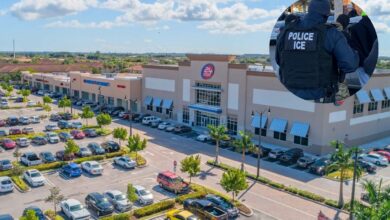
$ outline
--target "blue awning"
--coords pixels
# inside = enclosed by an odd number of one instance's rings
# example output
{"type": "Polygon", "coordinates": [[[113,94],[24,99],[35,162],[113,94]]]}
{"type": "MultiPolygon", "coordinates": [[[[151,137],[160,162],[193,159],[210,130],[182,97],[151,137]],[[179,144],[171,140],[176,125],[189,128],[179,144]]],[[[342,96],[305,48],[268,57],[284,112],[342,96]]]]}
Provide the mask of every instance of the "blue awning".
{"type": "Polygon", "coordinates": [[[372,96],[376,102],[383,101],[385,99],[383,93],[381,89],[371,89],[371,94],[372,96]]]}
{"type": "Polygon", "coordinates": [[[367,92],[368,91],[363,90],[361,90],[357,92],[356,95],[357,98],[360,104],[365,104],[371,102],[371,100],[367,92]]]}
{"type": "Polygon", "coordinates": [[[154,99],[150,96],[147,96],[144,101],[144,104],[147,105],[151,105],[153,100],[154,99]]]}
{"type": "Polygon", "coordinates": [[[290,134],[294,136],[305,137],[307,137],[309,130],[310,125],[306,123],[296,122],[294,124],[293,122],[292,130],[291,128],[290,134]]]}
{"type": "Polygon", "coordinates": [[[270,126],[270,130],[280,132],[285,132],[287,127],[287,120],[283,119],[279,119],[275,118],[276,119],[273,119],[271,124],[270,126]]]}
{"type": "Polygon", "coordinates": [[[173,106],[173,100],[169,99],[164,99],[163,102],[163,108],[167,109],[171,109],[173,106]]]}
{"type": "MultiPolygon", "coordinates": [[[[252,119],[252,124],[251,122],[252,127],[257,128],[259,128],[260,122],[260,115],[256,114],[252,119]]],[[[266,115],[262,115],[261,120],[261,127],[262,129],[266,127],[265,126],[267,122],[267,117],[266,115]]]]}
{"type": "Polygon", "coordinates": [[[387,99],[390,99],[390,87],[386,87],[388,88],[384,88],[384,89],[387,99]]]}
{"type": "Polygon", "coordinates": [[[199,104],[192,104],[188,106],[191,109],[197,110],[199,111],[215,113],[220,114],[222,113],[222,109],[220,107],[216,106],[210,106],[199,104]]]}
{"type": "Polygon", "coordinates": [[[162,99],[157,97],[154,97],[153,100],[153,106],[160,107],[162,104],[162,99]]]}

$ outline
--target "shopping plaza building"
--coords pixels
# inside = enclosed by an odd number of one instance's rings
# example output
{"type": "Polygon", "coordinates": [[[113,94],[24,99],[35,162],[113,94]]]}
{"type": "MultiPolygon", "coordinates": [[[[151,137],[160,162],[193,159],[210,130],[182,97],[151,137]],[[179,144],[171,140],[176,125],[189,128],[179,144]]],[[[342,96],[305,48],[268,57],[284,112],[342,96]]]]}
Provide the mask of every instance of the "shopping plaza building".
{"type": "Polygon", "coordinates": [[[144,65],[142,74],[117,74],[99,75],[79,72],[44,74],[37,73],[33,74],[23,72],[23,80],[38,88],[70,94],[75,98],[117,106],[121,106],[134,112],[149,113],[160,117],[164,120],[169,120],[189,125],[199,130],[206,130],[207,125],[211,124],[216,125],[223,124],[228,128],[229,132],[236,135],[238,130],[246,130],[252,132],[254,141],[258,140],[260,134],[263,145],[273,147],[301,148],[308,152],[318,155],[329,153],[333,148],[328,145],[333,140],[344,140],[349,145],[359,145],[390,136],[390,72],[376,72],[364,89],[349,98],[340,106],[316,103],[300,99],[286,90],[276,77],[271,69],[244,64],[233,64],[235,56],[227,55],[187,54],[187,60],[176,65],[144,65]]]}

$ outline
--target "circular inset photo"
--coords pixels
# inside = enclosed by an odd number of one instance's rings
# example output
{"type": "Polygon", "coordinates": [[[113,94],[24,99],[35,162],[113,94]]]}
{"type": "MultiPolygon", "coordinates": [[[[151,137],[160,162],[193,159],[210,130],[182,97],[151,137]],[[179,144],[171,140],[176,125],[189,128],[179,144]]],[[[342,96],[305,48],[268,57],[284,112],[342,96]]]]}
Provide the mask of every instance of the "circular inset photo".
{"type": "Polygon", "coordinates": [[[276,74],[283,85],[291,92],[302,99],[314,101],[318,103],[333,103],[337,105],[343,104],[343,100],[355,94],[368,82],[375,69],[378,58],[378,43],[376,30],[367,14],[357,5],[349,0],[299,0],[286,9],[277,20],[272,32],[270,42],[270,58],[276,74]]]}

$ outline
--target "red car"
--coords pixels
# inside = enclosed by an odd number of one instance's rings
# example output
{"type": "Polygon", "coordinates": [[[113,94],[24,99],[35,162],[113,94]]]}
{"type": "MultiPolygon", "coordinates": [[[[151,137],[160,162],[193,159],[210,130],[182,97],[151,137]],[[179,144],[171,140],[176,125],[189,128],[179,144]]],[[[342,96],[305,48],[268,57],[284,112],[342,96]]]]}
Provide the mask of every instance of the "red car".
{"type": "Polygon", "coordinates": [[[73,136],[74,139],[83,139],[85,136],[84,132],[80,130],[73,130],[69,133],[73,136]]]}
{"type": "Polygon", "coordinates": [[[22,134],[22,133],[21,129],[17,128],[11,128],[9,131],[9,135],[15,135],[22,134]]]}
{"type": "Polygon", "coordinates": [[[161,172],[158,174],[157,181],[161,188],[162,188],[175,193],[176,194],[177,194],[190,191],[189,190],[189,184],[182,179],[182,178],[178,176],[174,173],[170,171],[164,171],[166,172],[161,172]]]}
{"type": "Polygon", "coordinates": [[[380,155],[384,157],[390,162],[390,152],[389,152],[382,150],[377,150],[371,153],[375,153],[380,155]]]}
{"type": "Polygon", "coordinates": [[[0,127],[2,127],[6,126],[6,121],[4,120],[0,120],[0,127]]]}
{"type": "Polygon", "coordinates": [[[16,146],[16,142],[12,140],[7,138],[8,139],[3,139],[2,142],[2,147],[7,150],[12,149],[14,149],[16,146]]]}

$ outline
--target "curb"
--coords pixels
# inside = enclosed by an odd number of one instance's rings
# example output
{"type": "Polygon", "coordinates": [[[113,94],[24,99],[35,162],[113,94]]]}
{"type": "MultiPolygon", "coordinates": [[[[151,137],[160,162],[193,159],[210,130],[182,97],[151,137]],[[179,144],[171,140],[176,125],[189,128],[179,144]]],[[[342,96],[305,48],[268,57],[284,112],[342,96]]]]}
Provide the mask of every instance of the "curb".
{"type": "MultiPolygon", "coordinates": [[[[31,187],[28,187],[28,190],[25,191],[19,188],[19,187],[16,183],[12,181],[14,186],[14,188],[15,188],[21,193],[25,193],[31,191],[31,187]]],[[[24,181],[22,178],[20,179],[23,181],[24,181]]]]}
{"type": "Polygon", "coordinates": [[[250,210],[250,213],[249,214],[245,213],[240,210],[240,214],[246,217],[250,217],[254,215],[254,213],[253,209],[246,205],[247,204],[241,203],[243,205],[250,210]]]}

